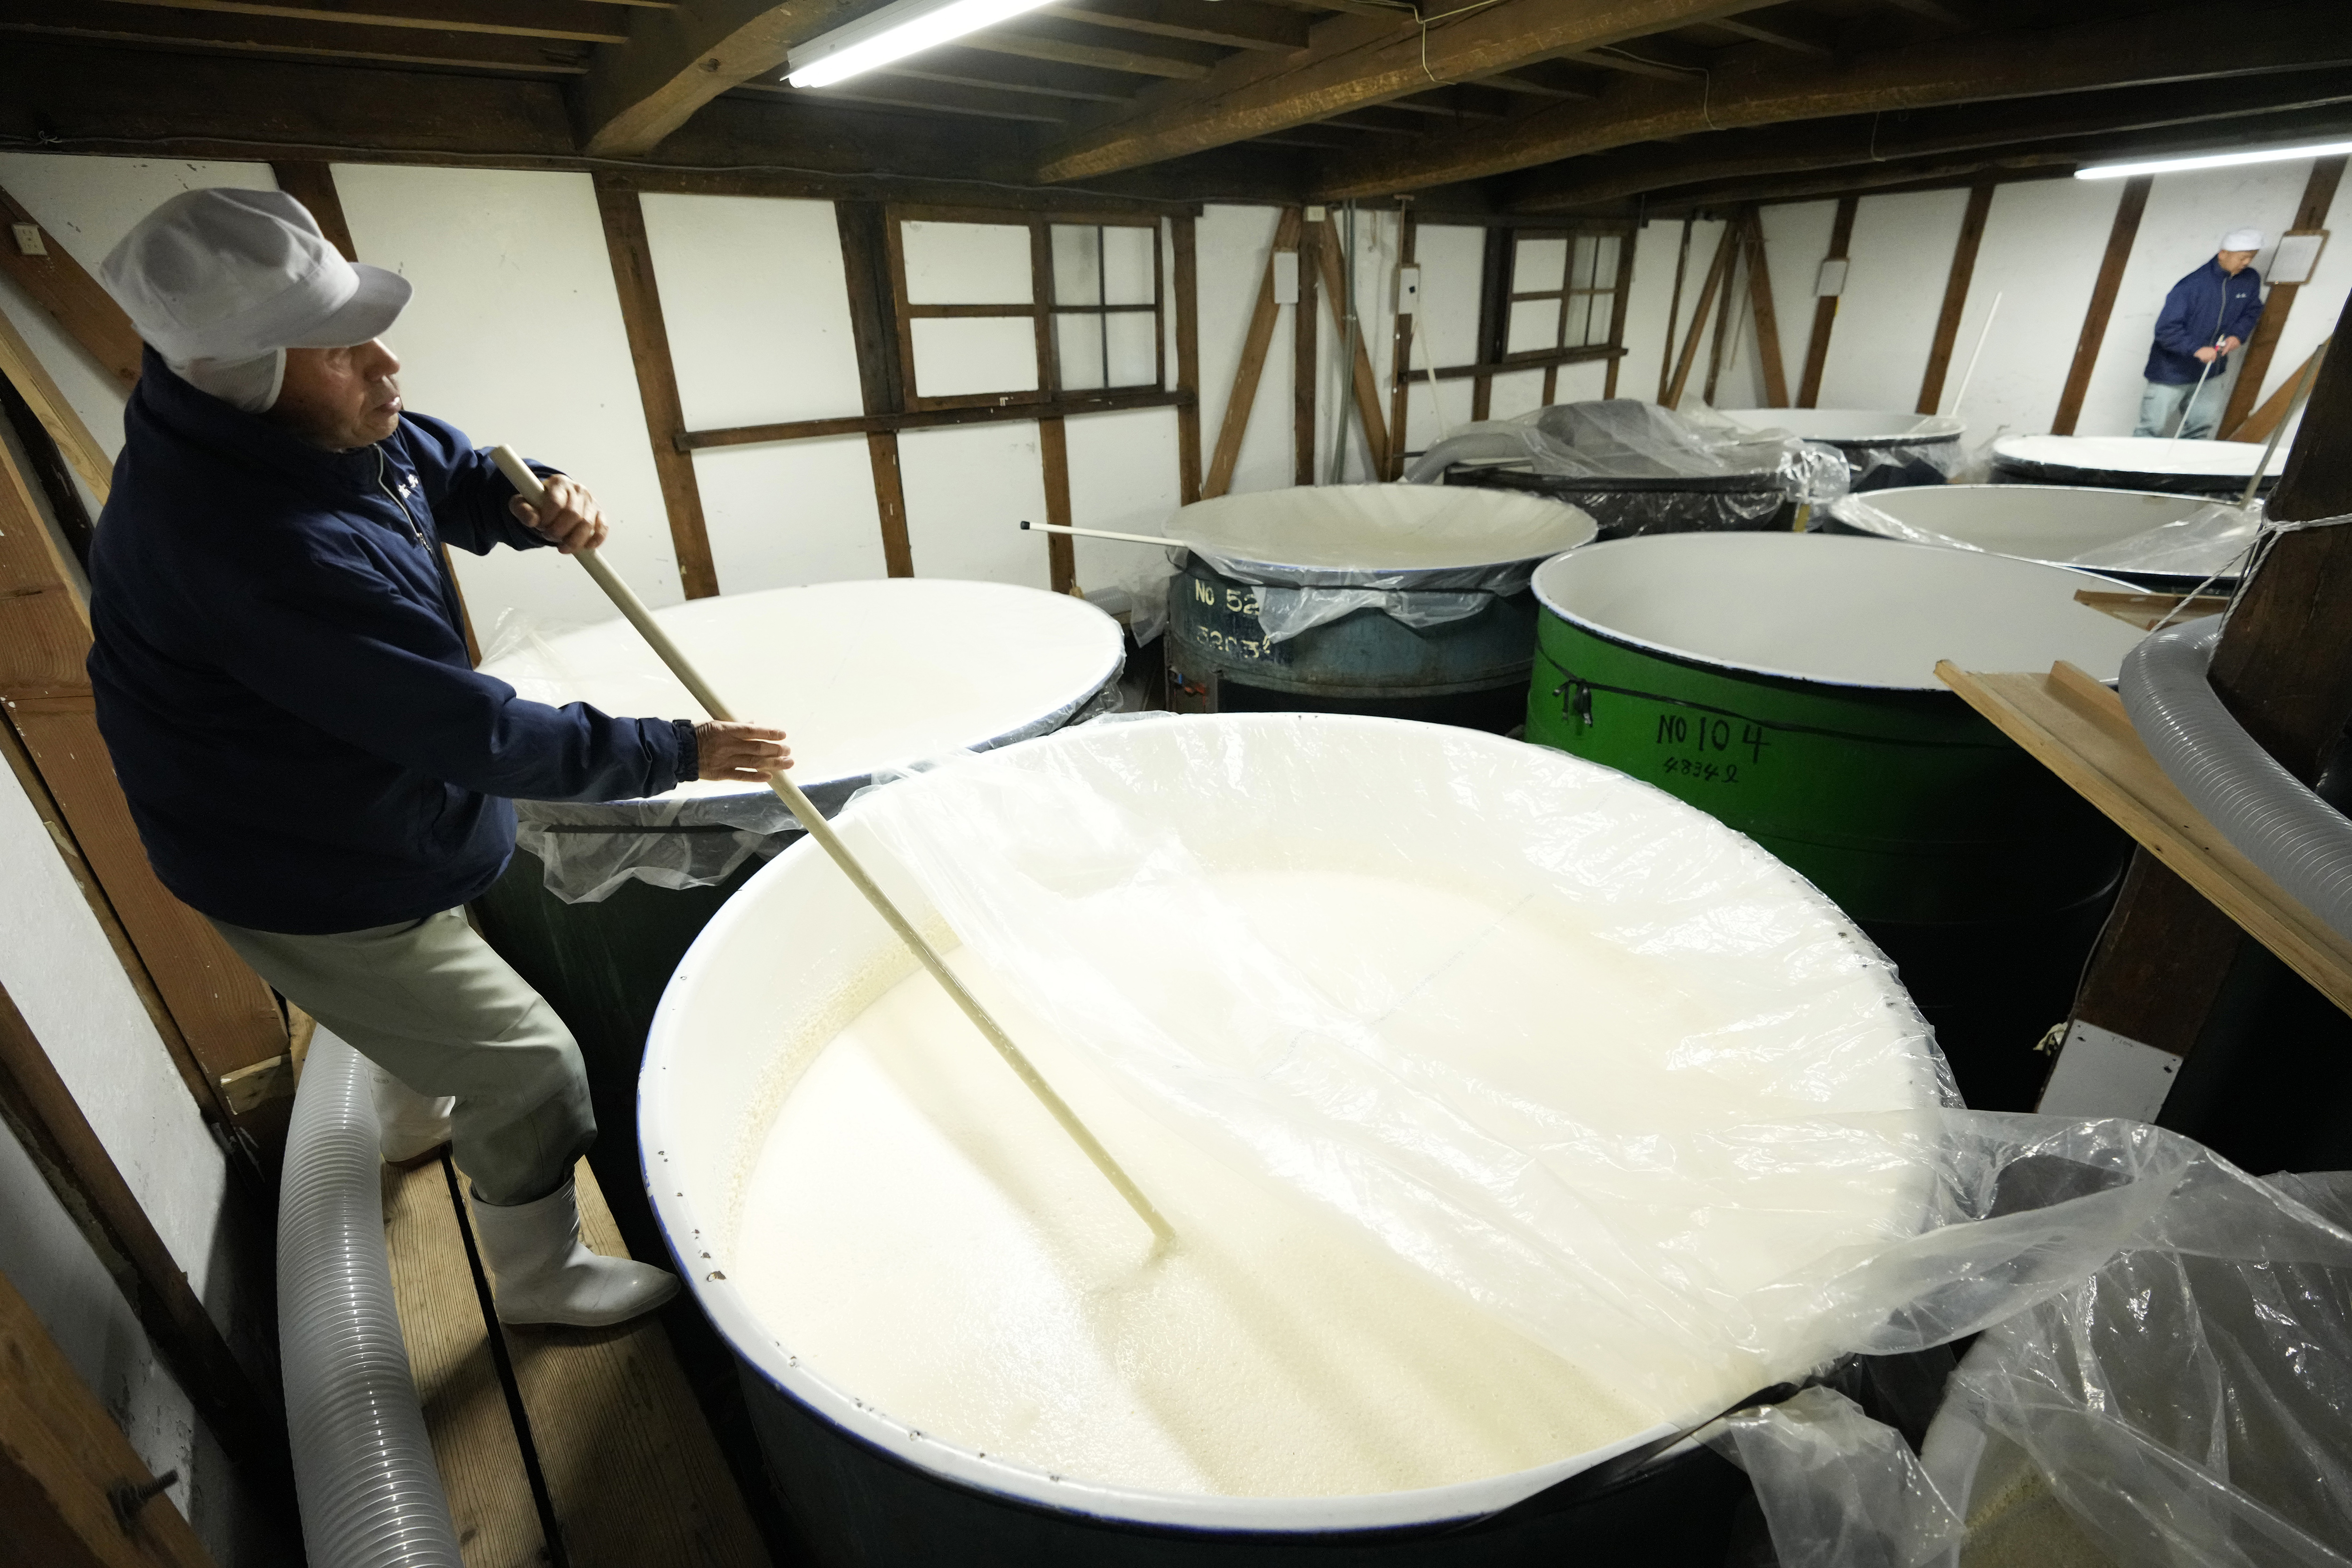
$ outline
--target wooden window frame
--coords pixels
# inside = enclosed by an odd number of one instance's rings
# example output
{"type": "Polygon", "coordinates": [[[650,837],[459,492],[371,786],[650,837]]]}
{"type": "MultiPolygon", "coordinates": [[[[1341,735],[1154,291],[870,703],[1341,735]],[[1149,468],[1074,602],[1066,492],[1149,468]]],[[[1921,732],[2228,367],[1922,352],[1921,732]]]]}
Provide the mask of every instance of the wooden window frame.
{"type": "MultiPolygon", "coordinates": [[[[1625,240],[1617,230],[1570,226],[1512,229],[1509,257],[1510,284],[1507,306],[1543,300],[1557,300],[1552,344],[1538,350],[1508,351],[1507,339],[1500,363],[1557,365],[1558,360],[1548,357],[1567,348],[1591,348],[1591,301],[1601,295],[1611,298],[1612,317],[1620,288],[1614,280],[1608,286],[1577,285],[1573,279],[1578,241],[1585,237],[1594,239],[1592,276],[1597,279],[1600,255],[1598,241],[1604,237],[1625,240]],[[1519,247],[1527,241],[1556,238],[1565,243],[1559,287],[1528,291],[1518,287],[1519,247]],[[1565,342],[1567,315],[1572,300],[1587,300],[1585,342],[1571,346],[1565,342]]],[[[1507,335],[1510,321],[1507,313],[1503,326],[1507,335]]]]}
{"type": "Polygon", "coordinates": [[[1108,399],[1163,393],[1167,385],[1167,288],[1162,219],[1157,216],[1062,211],[1034,212],[901,204],[886,205],[886,243],[901,377],[908,412],[935,412],[979,408],[1013,410],[1057,403],[1065,396],[1055,323],[1064,315],[1095,316],[1106,335],[1109,315],[1150,311],[1153,323],[1154,366],[1151,381],[1093,388],[1079,395],[1108,399]],[[1025,302],[981,304],[917,304],[909,300],[902,226],[908,221],[1024,228],[1030,237],[1031,299],[1025,302]],[[1030,319],[1034,329],[1037,387],[1030,389],[926,396],[919,394],[913,326],[919,319],[1030,319]],[[1149,305],[1067,305],[1057,300],[1054,276],[1053,231],[1055,226],[1102,229],[1119,227],[1145,230],[1151,237],[1152,300],[1149,305]]]}

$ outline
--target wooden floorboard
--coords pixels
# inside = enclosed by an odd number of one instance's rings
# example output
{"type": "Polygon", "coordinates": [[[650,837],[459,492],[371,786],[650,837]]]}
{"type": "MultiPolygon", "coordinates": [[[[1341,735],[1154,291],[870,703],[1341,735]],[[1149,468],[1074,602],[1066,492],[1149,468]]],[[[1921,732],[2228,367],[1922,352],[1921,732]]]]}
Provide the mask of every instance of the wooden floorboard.
{"type": "MultiPolygon", "coordinates": [[[[648,1318],[603,1331],[541,1327],[502,1330],[570,1568],[768,1568],[769,1558],[657,1319],[648,1318]]],[[[625,1257],[627,1252],[586,1162],[575,1169],[584,1240],[597,1252],[625,1257]]]]}
{"type": "Polygon", "coordinates": [[[416,1386],[467,1568],[537,1568],[551,1562],[464,1243],[443,1163],[436,1159],[407,1171],[384,1167],[384,1218],[394,1289],[416,1386]]]}

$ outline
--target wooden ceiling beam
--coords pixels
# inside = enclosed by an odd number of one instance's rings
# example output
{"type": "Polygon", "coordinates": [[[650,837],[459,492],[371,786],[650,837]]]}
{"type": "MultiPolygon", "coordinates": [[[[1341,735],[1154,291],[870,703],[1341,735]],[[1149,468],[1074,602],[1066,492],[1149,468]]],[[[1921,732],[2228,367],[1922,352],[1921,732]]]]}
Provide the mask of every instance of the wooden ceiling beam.
{"type": "Polygon", "coordinates": [[[1758,8],[1764,0],[1499,0],[1496,5],[1464,8],[1422,27],[1408,13],[1335,16],[1314,26],[1308,47],[1287,56],[1244,52],[1227,58],[1194,85],[1147,91],[1131,110],[1109,113],[1047,150],[1038,174],[1048,182],[1087,178],[1294,128],[1449,82],[1489,77],[1566,53],[1621,43],[1668,27],[1758,8]]]}
{"type": "Polygon", "coordinates": [[[1596,157],[1580,158],[1509,177],[1499,195],[1510,211],[1538,212],[1577,208],[1689,184],[1777,175],[2026,144],[2083,135],[2139,131],[2257,114],[2279,113],[2352,100],[2352,71],[2337,69],[2128,89],[1932,110],[1893,116],[1849,117],[1706,135],[1675,145],[1646,144],[1596,157]]]}
{"type": "Polygon", "coordinates": [[[0,31],[50,35],[163,47],[185,47],[551,74],[580,74],[588,68],[591,46],[574,40],[448,29],[361,27],[240,13],[198,14],[154,5],[101,0],[8,0],[0,12],[0,31]]]}
{"type": "Polygon", "coordinates": [[[1235,48],[1286,52],[1307,47],[1310,18],[1299,11],[1243,0],[1081,0],[1076,4],[1055,4],[1043,6],[1037,14],[1090,25],[1235,48]]]}
{"type": "Polygon", "coordinates": [[[1826,58],[1834,58],[1834,51],[1822,44],[1788,32],[1765,27],[1735,18],[1725,18],[1708,22],[1706,26],[1742,39],[1768,44],[1785,50],[1826,58]]]}
{"type": "Polygon", "coordinates": [[[616,44],[627,41],[627,24],[638,8],[623,8],[589,0],[501,0],[493,12],[476,0],[121,0],[121,4],[194,12],[206,12],[383,28],[431,28],[616,44]]]}
{"type": "Polygon", "coordinates": [[[592,156],[643,157],[709,101],[732,88],[780,70],[793,45],[816,37],[855,10],[853,0],[688,0],[669,10],[632,14],[623,47],[604,48],[571,98],[582,145],[592,156]]]}
{"type": "Polygon", "coordinates": [[[1412,152],[1376,152],[1334,164],[1326,174],[1325,193],[1334,196],[1381,195],[1501,174],[1563,159],[1658,139],[1808,120],[2352,63],[2352,37],[2338,5],[2318,2],[2258,5],[2236,14],[2225,35],[2200,24],[2210,13],[2192,6],[2121,18],[1949,38],[1859,55],[1840,62],[1795,62],[1759,45],[1724,51],[1705,78],[1678,81],[1624,80],[1592,103],[1553,105],[1498,127],[1467,129],[1429,141],[1412,152]]]}

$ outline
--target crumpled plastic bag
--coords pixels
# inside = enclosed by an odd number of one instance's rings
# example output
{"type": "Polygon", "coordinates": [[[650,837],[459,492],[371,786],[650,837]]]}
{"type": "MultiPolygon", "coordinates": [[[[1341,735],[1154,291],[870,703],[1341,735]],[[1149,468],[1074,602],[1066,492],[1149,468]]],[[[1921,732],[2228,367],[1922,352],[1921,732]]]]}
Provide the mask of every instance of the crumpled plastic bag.
{"type": "Polygon", "coordinates": [[[1430,447],[1405,474],[1406,482],[1434,482],[1457,464],[1502,462],[1523,466],[1535,474],[1578,479],[1702,479],[1754,475],[1770,479],[1784,499],[1806,505],[1824,505],[1849,490],[1850,466],[1839,449],[1781,433],[1754,432],[1706,411],[1678,412],[1631,398],[1549,405],[1513,419],[1478,422],[1430,447]]]}

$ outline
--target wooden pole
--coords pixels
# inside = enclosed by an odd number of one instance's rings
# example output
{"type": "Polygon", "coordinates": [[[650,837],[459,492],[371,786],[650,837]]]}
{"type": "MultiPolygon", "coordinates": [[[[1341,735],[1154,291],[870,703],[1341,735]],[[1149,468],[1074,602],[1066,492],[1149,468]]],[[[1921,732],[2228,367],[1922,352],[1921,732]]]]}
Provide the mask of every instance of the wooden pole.
{"type": "Polygon", "coordinates": [[[1916,411],[1926,416],[1937,413],[1995,189],[1995,185],[1986,182],[1971,187],[1950,267],[1942,307],[1936,327],[1916,411]]]}
{"type": "Polygon", "coordinates": [[[1718,290],[1725,286],[1726,276],[1736,248],[1736,225],[1727,224],[1703,284],[1701,292],[1692,315],[1690,328],[1662,402],[1669,408],[1679,405],[1693,369],[1701,338],[1707,327],[1707,316],[1718,290]]]}
{"type": "MultiPolygon", "coordinates": [[[[1356,411],[1365,437],[1368,458],[1368,473],[1375,482],[1385,477],[1389,463],[1389,444],[1364,332],[1353,333],[1353,358],[1349,369],[1356,411]]],[[[1346,331],[1345,311],[1353,305],[1346,297],[1346,284],[1339,254],[1340,239],[1337,226],[1326,224],[1322,241],[1316,249],[1326,300],[1339,340],[1345,344],[1351,335],[1346,331]]],[[[1340,422],[1339,443],[1345,445],[1344,418],[1340,422]]]]}
{"type": "MultiPolygon", "coordinates": [[[[2219,426],[2224,439],[2265,439],[2267,429],[2250,437],[2239,434],[2255,405],[2285,325],[2299,293],[2299,284],[2273,283],[2251,342],[2245,345],[2237,377],[2219,426]]],[[[2315,160],[2294,217],[2286,235],[2322,234],[2348,160],[2344,155],[2315,160]]],[[[2295,377],[2290,376],[2286,384],[2291,387],[2295,377]]]]}
{"type": "Polygon", "coordinates": [[[2051,427],[2053,434],[2070,435],[2074,432],[2139,226],[2153,183],[2153,176],[2139,176],[2126,181],[2112,224],[2107,247],[2090,297],[2074,355],[2051,427]]]}
{"type": "MultiPolygon", "coordinates": [[[[864,411],[868,416],[902,414],[906,411],[886,238],[887,216],[880,203],[842,201],[835,204],[864,411]]],[[[887,575],[905,578],[914,572],[896,430],[867,431],[866,438],[887,575]]]]}
{"type": "Polygon", "coordinates": [[[1202,499],[1202,431],[1199,405],[1199,352],[1197,271],[1195,219],[1188,215],[1171,220],[1176,340],[1176,390],[1187,398],[1177,406],[1180,505],[1188,505],[1202,499]]]}
{"type": "MultiPolygon", "coordinates": [[[[1728,259],[1723,277],[1716,321],[1710,340],[1707,372],[1702,395],[1710,405],[1717,401],[1719,375],[1735,336],[1734,310],[1738,292],[1736,282],[1745,247],[1740,238],[1739,223],[1736,218],[1726,223],[1723,242],[1729,247],[1728,259]]],[[[1699,324],[1698,318],[1694,318],[1694,329],[1699,324]]]]}
{"type": "Polygon", "coordinates": [[[0,188],[0,227],[31,225],[40,255],[26,255],[12,235],[0,235],[0,269],[55,319],[58,325],[127,394],[140,375],[142,345],[127,315],[52,235],[39,226],[29,212],[0,188]]]}
{"type": "Polygon", "coordinates": [[[1317,482],[1317,396],[1319,370],[1317,309],[1324,223],[1303,224],[1298,241],[1298,302],[1294,314],[1293,411],[1294,485],[1309,487],[1317,482]]]}
{"type": "MultiPolygon", "coordinates": [[[[770,784],[801,826],[820,846],[1108,1180],[1163,1244],[1174,1240],[1172,1229],[1122,1169],[923,937],[879,888],[828,822],[783,771],[771,774],[770,784]]],[[[583,566],[714,721],[728,721],[734,717],[634,593],[592,547],[575,552],[583,566]]],[[[538,503],[546,496],[543,485],[510,447],[494,448],[499,466],[525,499],[538,503]]]]}
{"type": "Polygon", "coordinates": [[[1675,364],[1679,318],[1696,217],[1695,212],[1685,214],[1683,223],[1674,288],[1671,298],[1659,378],[1657,402],[1671,406],[1668,395],[1675,364]]]}
{"type": "MultiPolygon", "coordinates": [[[[1815,312],[1796,403],[1799,408],[1817,407],[1841,295],[1817,295],[1815,312]]],[[[1837,202],[1831,239],[1823,261],[1849,260],[1852,236],[1858,210],[1859,196],[1848,195],[1837,202]]]]}
{"type": "Polygon", "coordinates": [[[677,443],[685,426],[639,196],[635,190],[600,179],[596,195],[606,244],[684,594],[688,598],[716,596],[719,592],[691,455],[677,443]]]}
{"type": "Polygon", "coordinates": [[[1269,349],[1279,310],[1275,298],[1275,273],[1277,256],[1297,251],[1301,216],[1298,208],[1284,208],[1277,223],[1231,392],[1223,412],[1220,432],[1202,488],[1203,498],[1222,496],[1229,490],[1269,349]]]}
{"type": "MultiPolygon", "coordinates": [[[[1479,324],[1475,363],[1486,367],[1499,363],[1507,356],[1508,326],[1516,259],[1516,233],[1506,227],[1489,227],[1486,232],[1482,262],[1479,324]]],[[[1490,417],[1493,372],[1482,370],[1473,377],[1472,421],[1476,422],[1490,417]]]]}
{"type": "Polygon", "coordinates": [[[1618,267],[1608,346],[1616,351],[1608,360],[1603,393],[1604,398],[1615,398],[1617,393],[1639,235],[1641,227],[1639,224],[1619,236],[1618,267]]]}
{"type": "Polygon", "coordinates": [[[1750,205],[1742,221],[1748,262],[1751,312],[1757,338],[1759,367],[1764,384],[1767,407],[1781,408],[1789,406],[1789,394],[1777,323],[1777,315],[1759,208],[1750,205]]]}
{"type": "MultiPolygon", "coordinates": [[[[1389,423],[1389,465],[1380,477],[1392,481],[1402,478],[1408,447],[1409,399],[1413,333],[1421,305],[1416,300],[1410,313],[1404,308],[1407,302],[1400,296],[1393,326],[1391,352],[1391,390],[1389,423]]],[[[1403,198],[1400,220],[1399,268],[1416,266],[1417,218],[1409,198],[1403,198]]]]}
{"type": "Polygon", "coordinates": [[[110,491],[111,462],[12,321],[0,313],[0,374],[6,377],[58,446],[61,456],[103,505],[110,491]]]}

